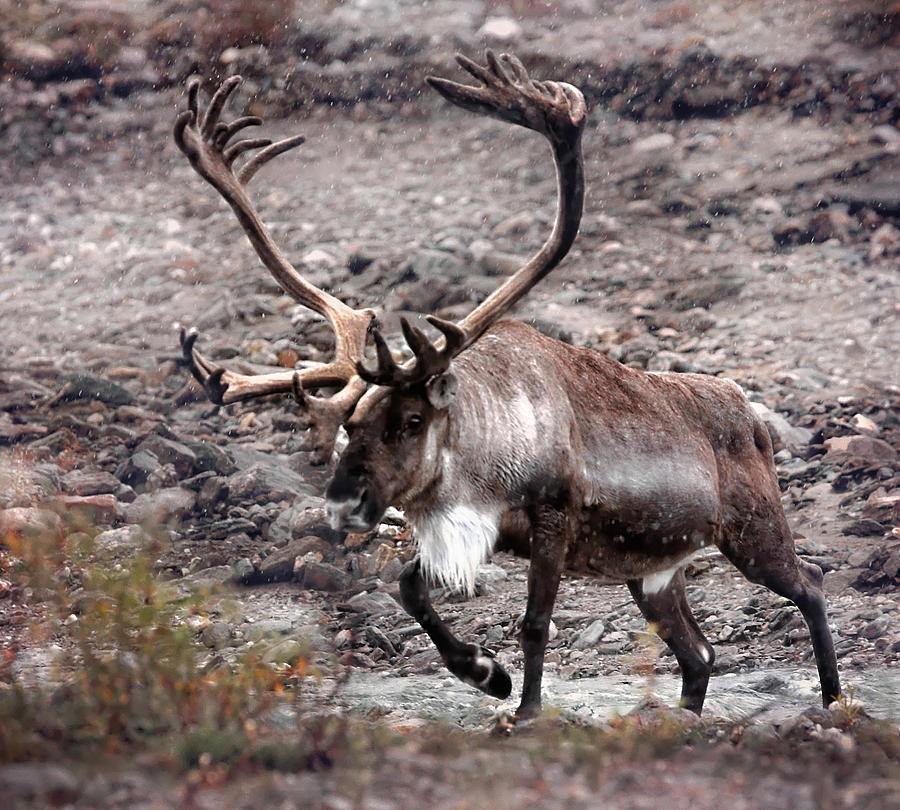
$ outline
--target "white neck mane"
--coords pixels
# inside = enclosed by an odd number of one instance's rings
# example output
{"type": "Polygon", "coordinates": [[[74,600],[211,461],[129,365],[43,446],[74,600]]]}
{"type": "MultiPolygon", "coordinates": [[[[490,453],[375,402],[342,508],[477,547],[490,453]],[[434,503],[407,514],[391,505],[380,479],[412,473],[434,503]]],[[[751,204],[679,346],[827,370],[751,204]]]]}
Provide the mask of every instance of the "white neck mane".
{"type": "Polygon", "coordinates": [[[454,590],[463,590],[470,595],[474,592],[475,576],[478,565],[485,561],[493,549],[498,533],[500,514],[499,508],[485,505],[455,505],[444,510],[433,512],[415,520],[414,531],[424,572],[426,576],[454,590]]]}

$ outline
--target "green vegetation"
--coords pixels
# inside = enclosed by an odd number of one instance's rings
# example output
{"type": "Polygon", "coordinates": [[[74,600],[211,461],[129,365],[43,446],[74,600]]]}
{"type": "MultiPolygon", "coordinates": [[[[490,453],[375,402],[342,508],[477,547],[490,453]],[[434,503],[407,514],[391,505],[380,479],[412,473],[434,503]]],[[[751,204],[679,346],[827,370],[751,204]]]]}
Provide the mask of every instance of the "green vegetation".
{"type": "Polygon", "coordinates": [[[274,664],[262,661],[263,653],[250,649],[229,665],[210,656],[196,636],[204,621],[203,592],[182,595],[152,572],[153,545],[121,561],[105,558],[95,550],[94,529],[62,523],[59,527],[6,535],[0,544],[0,576],[10,581],[10,600],[27,602],[34,619],[19,647],[59,649],[51,683],[26,684],[13,676],[13,654],[8,654],[0,681],[0,762],[49,757],[62,750],[86,758],[98,751],[111,753],[151,749],[187,766],[248,761],[268,767],[313,767],[329,761],[348,724],[336,720],[298,719],[289,747],[260,735],[258,718],[278,705],[296,705],[304,678],[313,675],[308,658],[302,653],[291,661],[274,664]]]}

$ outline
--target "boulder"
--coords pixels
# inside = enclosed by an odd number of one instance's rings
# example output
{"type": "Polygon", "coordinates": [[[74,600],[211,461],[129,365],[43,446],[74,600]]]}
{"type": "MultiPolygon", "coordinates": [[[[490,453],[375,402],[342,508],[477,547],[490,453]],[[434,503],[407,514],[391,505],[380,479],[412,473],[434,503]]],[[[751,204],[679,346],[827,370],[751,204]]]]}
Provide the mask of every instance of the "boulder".
{"type": "Polygon", "coordinates": [[[139,445],[138,452],[150,452],[157,458],[160,465],[172,464],[179,478],[185,478],[191,475],[196,465],[197,456],[189,447],[176,441],[157,435],[151,435],[139,445]]]}
{"type": "Polygon", "coordinates": [[[190,490],[179,487],[171,487],[139,495],[134,501],[126,506],[124,512],[125,522],[131,524],[140,524],[163,525],[172,520],[181,518],[192,510],[196,501],[196,494],[190,490]]]}
{"type": "Polygon", "coordinates": [[[839,456],[858,457],[870,462],[895,462],[898,458],[898,451],[886,441],[869,436],[859,435],[850,436],[839,436],[826,439],[824,443],[830,456],[839,456]]]}
{"type": "Polygon", "coordinates": [[[71,471],[62,476],[61,482],[64,489],[69,494],[82,496],[113,493],[117,492],[121,485],[120,479],[108,472],[96,469],[80,469],[71,471]]]}
{"type": "Polygon", "coordinates": [[[52,530],[59,526],[61,520],[58,514],[50,510],[33,507],[14,507],[0,511],[0,537],[10,535],[18,536],[38,534],[52,530]]]}
{"type": "Polygon", "coordinates": [[[291,500],[302,494],[307,495],[312,494],[311,489],[299,474],[282,465],[275,466],[264,463],[257,463],[228,477],[228,486],[231,499],[236,501],[265,502],[284,500],[291,500]]]}
{"type": "Polygon", "coordinates": [[[96,548],[100,551],[115,552],[133,552],[142,548],[149,539],[149,535],[138,525],[129,525],[107,530],[97,535],[95,539],[96,548]]]}
{"type": "Polygon", "coordinates": [[[884,526],[900,526],[900,488],[887,493],[883,487],[879,487],[867,499],[862,512],[862,518],[875,521],[884,526]]]}
{"type": "Polygon", "coordinates": [[[764,404],[757,402],[751,402],[750,405],[753,411],[759,416],[766,426],[771,438],[774,453],[786,448],[795,451],[808,445],[812,437],[812,431],[806,428],[792,426],[784,417],[770,409],[764,404]]]}
{"type": "Polygon", "coordinates": [[[135,399],[131,393],[121,385],[105,378],[87,374],[64,375],[61,379],[61,385],[56,396],[56,402],[72,401],[81,399],[99,401],[112,406],[131,405],[135,399]]]}

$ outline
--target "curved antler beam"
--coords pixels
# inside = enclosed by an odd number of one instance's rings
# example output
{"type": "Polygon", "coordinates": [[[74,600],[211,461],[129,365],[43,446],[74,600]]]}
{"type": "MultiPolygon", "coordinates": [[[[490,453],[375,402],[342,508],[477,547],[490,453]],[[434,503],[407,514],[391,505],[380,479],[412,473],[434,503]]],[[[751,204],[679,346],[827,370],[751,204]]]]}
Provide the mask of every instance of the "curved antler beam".
{"type": "Polygon", "coordinates": [[[433,345],[421,331],[402,320],[403,333],[415,357],[410,363],[399,365],[395,362],[383,337],[377,330],[373,331],[378,363],[374,371],[357,361],[357,374],[368,382],[381,386],[403,387],[412,385],[447,370],[453,357],[475,341],[556,266],[568,252],[577,234],[583,210],[584,184],[581,139],[587,118],[586,103],[580,91],[568,83],[532,81],[521,62],[514,55],[502,54],[498,57],[489,49],[484,56],[487,64],[483,66],[458,53],[456,62],[481,84],[473,86],[429,76],[425,81],[449,101],[472,112],[496,118],[540,132],[550,142],[557,176],[557,211],[553,230],[539,252],[457,325],[429,316],[428,321],[443,333],[443,338],[433,345]]]}
{"type": "Polygon", "coordinates": [[[441,78],[427,77],[426,82],[449,101],[470,111],[507,121],[539,132],[547,138],[551,146],[557,177],[557,210],[553,231],[538,253],[459,323],[466,335],[465,348],[505,314],[536,284],[556,266],[568,252],[577,234],[583,210],[584,182],[581,138],[587,119],[587,107],[582,93],[572,85],[562,82],[531,80],[519,59],[510,54],[501,54],[498,59],[489,49],[485,55],[487,65],[483,66],[460,54],[456,58],[459,65],[480,82],[481,86],[464,85],[441,78]]]}
{"type": "MultiPolygon", "coordinates": [[[[306,394],[304,415],[316,434],[335,433],[339,424],[336,414],[346,414],[364,392],[365,384],[358,378],[356,366],[363,356],[375,315],[372,309],[354,310],[325,291],[309,283],[287,260],[263,224],[245,190],[246,185],[262,166],[277,156],[303,143],[303,136],[297,135],[275,142],[267,138],[250,138],[232,142],[233,138],[248,127],[261,125],[262,119],[256,116],[242,116],[227,124],[220,120],[228,100],[243,80],[237,76],[225,80],[212,96],[205,112],[201,113],[199,105],[199,81],[192,81],[188,88],[188,108],[178,116],[174,129],[175,141],[196,172],[214,187],[230,206],[259,257],[285,291],[297,301],[325,317],[335,332],[335,352],[331,363],[297,372],[291,369],[260,375],[244,375],[216,366],[195,348],[197,333],[181,333],[181,343],[185,361],[212,401],[218,404],[228,404],[271,394],[281,394],[311,389],[339,387],[339,400],[327,407],[327,399],[306,394]],[[259,149],[235,172],[236,160],[259,149]]],[[[335,444],[333,434],[330,439],[317,438],[313,443],[316,447],[335,444]]]]}

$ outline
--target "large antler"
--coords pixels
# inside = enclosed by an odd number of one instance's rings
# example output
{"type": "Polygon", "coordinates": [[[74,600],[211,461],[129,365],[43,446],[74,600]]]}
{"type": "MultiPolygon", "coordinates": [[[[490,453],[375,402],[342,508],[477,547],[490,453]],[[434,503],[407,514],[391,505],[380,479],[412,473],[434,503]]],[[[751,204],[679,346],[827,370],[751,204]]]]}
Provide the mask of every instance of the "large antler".
{"type": "Polygon", "coordinates": [[[196,333],[181,334],[182,349],[193,374],[215,403],[226,404],[270,394],[294,392],[312,430],[309,441],[317,459],[324,462],[330,456],[337,428],[364,392],[366,385],[357,375],[357,364],[361,361],[375,314],[371,309],[354,310],[328,293],[310,284],[287,260],[266,229],[245,192],[245,185],[266,162],[303,142],[303,136],[294,136],[274,143],[265,137],[242,140],[228,144],[242,129],[261,124],[263,119],[253,116],[240,117],[228,124],[219,121],[226,103],[242,80],[240,76],[228,78],[214,93],[202,119],[198,107],[199,81],[192,81],[188,89],[188,109],[177,117],[174,132],[175,141],[194,169],[218,191],[234,211],[241,226],[262,261],[285,291],[297,301],[324,316],[330,323],[335,333],[336,344],[333,362],[298,372],[288,370],[261,375],[244,375],[218,367],[195,350],[196,333]],[[340,393],[330,398],[314,397],[303,390],[340,386],[340,393]],[[261,149],[235,173],[232,165],[240,155],[255,149],[261,149]]]}
{"type": "Polygon", "coordinates": [[[401,367],[394,362],[380,333],[375,329],[374,336],[378,353],[378,368],[372,371],[357,363],[360,377],[382,386],[403,386],[424,380],[447,369],[453,357],[475,341],[560,262],[569,250],[577,233],[583,208],[584,188],[581,137],[586,120],[586,105],[580,90],[566,83],[532,81],[520,61],[514,55],[502,54],[498,58],[488,49],[485,67],[460,54],[456,56],[457,62],[479,82],[480,86],[463,85],[443,78],[427,77],[428,83],[452,103],[474,112],[504,120],[540,132],[550,141],[557,175],[557,212],[553,230],[541,250],[457,325],[431,316],[427,320],[445,335],[434,345],[418,330],[402,320],[404,335],[416,358],[401,367]]]}

